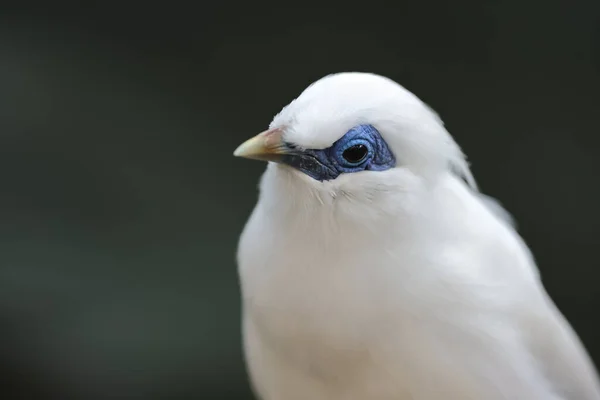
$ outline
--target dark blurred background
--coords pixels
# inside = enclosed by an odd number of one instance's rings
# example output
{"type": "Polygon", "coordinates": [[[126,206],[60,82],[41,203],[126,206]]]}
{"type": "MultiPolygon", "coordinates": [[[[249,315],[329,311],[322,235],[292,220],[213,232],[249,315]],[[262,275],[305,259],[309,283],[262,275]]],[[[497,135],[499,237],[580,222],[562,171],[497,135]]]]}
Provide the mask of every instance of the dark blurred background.
{"type": "Polygon", "coordinates": [[[316,79],[333,72],[358,70],[383,74],[397,80],[437,110],[469,157],[483,191],[498,198],[518,220],[519,230],[536,255],[548,291],[577,330],[596,362],[600,362],[598,241],[600,237],[600,158],[600,4],[597,0],[441,1],[395,1],[384,7],[371,2],[309,9],[306,3],[208,2],[176,6],[177,2],[88,5],[76,8],[0,9],[0,399],[251,399],[240,344],[240,304],[235,255],[238,236],[255,202],[262,163],[234,159],[231,152],[243,140],[266,128],[272,116],[316,79]]]}

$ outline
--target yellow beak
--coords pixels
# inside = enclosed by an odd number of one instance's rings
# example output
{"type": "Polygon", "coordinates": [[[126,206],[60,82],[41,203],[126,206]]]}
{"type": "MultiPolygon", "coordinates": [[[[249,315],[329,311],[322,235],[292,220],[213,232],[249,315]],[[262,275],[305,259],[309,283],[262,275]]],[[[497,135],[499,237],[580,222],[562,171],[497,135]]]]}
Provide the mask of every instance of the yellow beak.
{"type": "Polygon", "coordinates": [[[283,131],[278,128],[274,128],[265,131],[249,139],[243,143],[234,151],[233,156],[264,161],[281,161],[284,155],[289,154],[289,150],[283,140],[283,131]]]}

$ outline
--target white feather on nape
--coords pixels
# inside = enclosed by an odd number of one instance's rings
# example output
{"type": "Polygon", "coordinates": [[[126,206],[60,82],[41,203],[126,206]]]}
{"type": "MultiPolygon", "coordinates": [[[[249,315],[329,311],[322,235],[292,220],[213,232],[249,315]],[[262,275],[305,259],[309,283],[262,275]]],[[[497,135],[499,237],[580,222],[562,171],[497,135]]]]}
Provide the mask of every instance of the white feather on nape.
{"type": "Polygon", "coordinates": [[[511,214],[504,208],[498,200],[490,196],[480,193],[479,194],[480,198],[484,204],[496,217],[500,219],[506,223],[510,226],[516,229],[517,225],[515,220],[511,214]]]}
{"type": "Polygon", "coordinates": [[[460,158],[450,160],[450,170],[460,178],[464,180],[467,184],[473,191],[477,192],[479,191],[478,186],[467,162],[462,154],[460,158]]]}
{"type": "Polygon", "coordinates": [[[479,192],[479,189],[466,158],[457,144],[454,142],[455,147],[454,156],[449,161],[450,170],[467,184],[481,200],[485,207],[495,216],[510,226],[516,229],[516,222],[512,216],[501,204],[498,200],[494,198],[479,192]]]}
{"type": "Polygon", "coordinates": [[[465,155],[459,146],[450,134],[445,128],[445,124],[438,112],[434,110],[431,106],[423,101],[421,101],[423,106],[428,110],[433,119],[435,119],[439,125],[443,128],[446,135],[446,142],[450,148],[450,155],[448,161],[450,171],[456,175],[466,183],[470,188],[476,192],[478,192],[478,186],[471,171],[465,155]]]}
{"type": "Polygon", "coordinates": [[[512,216],[501,204],[498,200],[480,192],[477,184],[467,161],[464,155],[456,143],[456,147],[455,156],[449,161],[450,165],[450,170],[466,183],[476,194],[481,200],[484,205],[498,218],[510,226],[516,229],[516,222],[512,216]]]}

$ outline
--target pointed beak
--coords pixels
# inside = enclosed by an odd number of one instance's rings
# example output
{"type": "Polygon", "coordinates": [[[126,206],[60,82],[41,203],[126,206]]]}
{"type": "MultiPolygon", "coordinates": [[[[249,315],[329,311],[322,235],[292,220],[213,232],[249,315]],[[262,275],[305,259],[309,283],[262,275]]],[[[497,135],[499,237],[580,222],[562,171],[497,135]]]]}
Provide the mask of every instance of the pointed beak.
{"type": "Polygon", "coordinates": [[[288,148],[283,140],[283,131],[278,128],[274,128],[265,131],[249,139],[243,143],[234,151],[233,156],[264,161],[268,161],[281,162],[281,161],[285,155],[290,154],[290,149],[288,148]]]}

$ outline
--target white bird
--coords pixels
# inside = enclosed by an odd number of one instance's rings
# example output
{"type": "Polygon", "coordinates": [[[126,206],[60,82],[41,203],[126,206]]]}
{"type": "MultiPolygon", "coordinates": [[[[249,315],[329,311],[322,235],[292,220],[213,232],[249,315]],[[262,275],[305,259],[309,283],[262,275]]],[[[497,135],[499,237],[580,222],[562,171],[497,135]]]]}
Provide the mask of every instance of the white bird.
{"type": "Polygon", "coordinates": [[[600,400],[600,389],[596,369],[578,337],[546,293],[531,253],[511,224],[507,213],[496,202],[479,193],[462,151],[445,128],[439,117],[412,93],[390,79],[369,73],[340,73],[324,77],[308,87],[274,118],[268,130],[242,144],[233,155],[269,161],[260,183],[260,197],[239,241],[238,262],[243,302],[243,335],[247,366],[254,391],[264,400],[600,400]]]}

